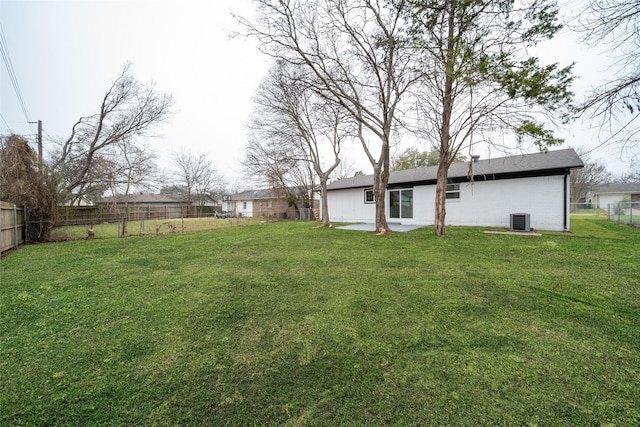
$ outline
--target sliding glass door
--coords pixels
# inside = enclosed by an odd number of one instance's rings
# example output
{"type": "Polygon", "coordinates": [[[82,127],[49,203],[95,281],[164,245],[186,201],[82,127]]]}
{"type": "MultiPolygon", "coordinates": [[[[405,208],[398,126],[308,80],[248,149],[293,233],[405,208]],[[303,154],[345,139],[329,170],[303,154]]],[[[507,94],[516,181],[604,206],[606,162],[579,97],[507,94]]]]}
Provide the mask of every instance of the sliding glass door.
{"type": "Polygon", "coordinates": [[[389,217],[393,219],[406,219],[413,218],[413,190],[391,190],[389,193],[389,217]]]}

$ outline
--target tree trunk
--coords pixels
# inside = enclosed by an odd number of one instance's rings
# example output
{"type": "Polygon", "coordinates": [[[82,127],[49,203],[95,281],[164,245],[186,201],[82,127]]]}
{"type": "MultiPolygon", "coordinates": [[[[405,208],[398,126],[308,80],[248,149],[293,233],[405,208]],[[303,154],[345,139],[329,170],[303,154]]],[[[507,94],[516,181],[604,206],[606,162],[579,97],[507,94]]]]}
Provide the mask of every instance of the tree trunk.
{"type": "Polygon", "coordinates": [[[446,162],[441,161],[438,166],[437,174],[436,193],[435,207],[434,230],[436,235],[446,235],[447,231],[445,222],[446,212],[445,201],[446,203],[446,190],[448,167],[446,162]]]}
{"type": "Polygon", "coordinates": [[[386,189],[388,181],[388,168],[385,172],[384,164],[383,166],[380,161],[374,168],[374,193],[376,198],[375,203],[375,228],[377,234],[383,234],[389,231],[391,231],[387,223],[385,202],[386,196],[386,189]]]}
{"type": "Polygon", "coordinates": [[[321,215],[323,223],[323,226],[330,227],[331,223],[329,217],[328,201],[327,186],[327,177],[322,176],[320,179],[321,189],[321,198],[322,210],[321,215]]]}
{"type": "Polygon", "coordinates": [[[386,138],[383,138],[383,143],[381,155],[379,161],[374,164],[374,194],[376,198],[375,203],[375,228],[377,234],[384,234],[391,230],[388,225],[386,217],[386,191],[389,178],[389,166],[390,162],[389,145],[389,141],[388,136],[389,132],[389,128],[387,128],[386,138]]]}
{"type": "Polygon", "coordinates": [[[445,222],[446,210],[445,206],[446,202],[446,190],[448,170],[452,161],[455,156],[452,152],[451,141],[450,126],[453,107],[453,91],[455,54],[454,33],[455,2],[452,2],[449,9],[448,16],[448,29],[445,76],[445,83],[443,97],[442,122],[440,132],[440,154],[437,174],[436,195],[434,226],[434,231],[436,235],[446,235],[447,231],[445,222]]]}

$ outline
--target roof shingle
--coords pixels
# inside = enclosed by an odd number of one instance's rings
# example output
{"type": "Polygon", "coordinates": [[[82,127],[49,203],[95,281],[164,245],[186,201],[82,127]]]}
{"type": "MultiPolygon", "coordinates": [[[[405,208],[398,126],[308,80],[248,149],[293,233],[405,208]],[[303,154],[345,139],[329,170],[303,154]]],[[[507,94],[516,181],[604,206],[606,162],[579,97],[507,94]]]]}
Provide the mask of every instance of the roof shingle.
{"type": "MultiPolygon", "coordinates": [[[[539,171],[540,172],[571,168],[579,168],[584,166],[583,162],[573,149],[559,150],[529,154],[524,154],[498,158],[481,160],[474,162],[468,162],[454,163],[450,166],[448,174],[449,179],[473,177],[477,179],[488,176],[511,174],[539,171]]],[[[437,177],[437,166],[426,167],[394,172],[390,173],[388,185],[406,183],[435,181],[437,177]]],[[[367,175],[344,178],[328,185],[328,190],[368,187],[373,186],[373,175],[367,175]]]]}

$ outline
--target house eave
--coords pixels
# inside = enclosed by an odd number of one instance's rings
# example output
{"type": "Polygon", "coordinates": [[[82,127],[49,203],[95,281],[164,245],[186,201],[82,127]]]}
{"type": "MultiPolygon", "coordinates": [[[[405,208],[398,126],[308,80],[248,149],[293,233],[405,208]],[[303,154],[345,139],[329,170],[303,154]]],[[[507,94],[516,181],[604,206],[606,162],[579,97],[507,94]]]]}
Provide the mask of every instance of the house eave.
{"type": "MultiPolygon", "coordinates": [[[[464,183],[471,182],[494,181],[510,179],[527,178],[564,175],[569,168],[553,168],[555,169],[521,171],[513,172],[496,173],[486,174],[476,174],[472,176],[454,176],[447,179],[447,183],[464,183]]],[[[436,185],[438,179],[429,179],[427,180],[410,181],[393,183],[388,184],[387,188],[391,189],[424,185],[436,185]]]]}

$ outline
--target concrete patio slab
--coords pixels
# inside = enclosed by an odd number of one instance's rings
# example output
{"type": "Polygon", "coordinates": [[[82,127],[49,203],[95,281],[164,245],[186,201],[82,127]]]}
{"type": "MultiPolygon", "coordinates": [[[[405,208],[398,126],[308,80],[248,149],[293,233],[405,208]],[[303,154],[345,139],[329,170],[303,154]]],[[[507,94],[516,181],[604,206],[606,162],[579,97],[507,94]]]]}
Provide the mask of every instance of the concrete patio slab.
{"type": "MultiPolygon", "coordinates": [[[[335,228],[341,229],[362,231],[366,231],[375,232],[375,223],[355,223],[337,227],[335,228]]],[[[388,223],[388,224],[392,231],[399,232],[405,232],[420,228],[424,226],[420,225],[414,225],[394,223],[388,223]]]]}

